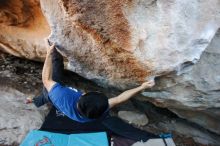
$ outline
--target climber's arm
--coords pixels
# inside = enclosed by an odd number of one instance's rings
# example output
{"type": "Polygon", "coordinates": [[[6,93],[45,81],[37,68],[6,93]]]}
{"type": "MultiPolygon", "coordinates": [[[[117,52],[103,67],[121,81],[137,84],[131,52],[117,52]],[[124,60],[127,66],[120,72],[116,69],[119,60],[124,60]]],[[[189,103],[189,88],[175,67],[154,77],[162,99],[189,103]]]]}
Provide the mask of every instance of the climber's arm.
{"type": "Polygon", "coordinates": [[[151,87],[154,86],[154,81],[148,81],[150,82],[145,82],[140,86],[133,89],[128,90],[113,98],[110,98],[108,102],[109,102],[109,107],[111,108],[117,105],[126,101],[138,93],[143,90],[151,87]]]}
{"type": "Polygon", "coordinates": [[[48,92],[50,91],[53,86],[56,82],[52,80],[52,53],[55,48],[55,45],[54,44],[51,46],[48,45],[48,41],[46,42],[48,47],[47,48],[47,53],[43,68],[42,75],[42,81],[44,85],[48,92]]]}

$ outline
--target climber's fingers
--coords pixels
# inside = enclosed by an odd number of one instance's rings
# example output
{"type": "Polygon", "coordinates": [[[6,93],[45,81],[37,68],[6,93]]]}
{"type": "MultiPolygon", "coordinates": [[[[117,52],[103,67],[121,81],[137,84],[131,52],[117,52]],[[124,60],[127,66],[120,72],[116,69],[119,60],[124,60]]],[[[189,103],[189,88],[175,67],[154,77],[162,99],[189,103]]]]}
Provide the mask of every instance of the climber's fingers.
{"type": "Polygon", "coordinates": [[[152,80],[142,83],[142,85],[141,85],[144,89],[149,88],[154,86],[155,84],[154,80],[152,80]]]}

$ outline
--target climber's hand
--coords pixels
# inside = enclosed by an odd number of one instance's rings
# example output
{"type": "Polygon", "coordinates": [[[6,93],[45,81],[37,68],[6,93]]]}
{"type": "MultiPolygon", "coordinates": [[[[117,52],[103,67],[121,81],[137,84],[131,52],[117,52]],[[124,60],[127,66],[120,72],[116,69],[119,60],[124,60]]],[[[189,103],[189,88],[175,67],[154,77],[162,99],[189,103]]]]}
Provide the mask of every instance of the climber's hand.
{"type": "Polygon", "coordinates": [[[154,80],[150,80],[152,81],[148,81],[141,84],[143,85],[141,85],[142,89],[146,89],[154,86],[155,84],[154,80]]]}
{"type": "Polygon", "coordinates": [[[50,42],[48,38],[44,40],[46,41],[45,42],[47,47],[47,55],[51,54],[53,51],[55,47],[55,44],[50,42]]]}
{"type": "Polygon", "coordinates": [[[48,48],[47,49],[47,54],[52,54],[52,53],[55,48],[55,44],[51,44],[53,45],[48,48]]]}

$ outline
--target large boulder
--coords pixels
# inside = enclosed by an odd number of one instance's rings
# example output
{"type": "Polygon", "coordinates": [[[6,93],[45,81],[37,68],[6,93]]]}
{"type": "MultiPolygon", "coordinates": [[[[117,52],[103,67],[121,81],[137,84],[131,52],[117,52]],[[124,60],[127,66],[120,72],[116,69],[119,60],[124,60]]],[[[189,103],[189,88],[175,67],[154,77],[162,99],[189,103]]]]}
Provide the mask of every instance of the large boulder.
{"type": "Polygon", "coordinates": [[[159,100],[161,106],[167,107],[176,113],[180,116],[198,124],[216,133],[220,133],[219,116],[219,109],[220,105],[219,94],[220,80],[219,82],[220,63],[217,58],[219,53],[220,47],[216,42],[218,42],[218,35],[217,31],[220,25],[220,4],[218,0],[205,1],[191,0],[179,1],[181,0],[159,1],[140,0],[128,1],[103,1],[99,0],[89,1],[80,1],[74,0],[70,1],[62,0],[56,3],[52,0],[45,1],[41,0],[41,6],[51,28],[51,33],[50,40],[57,43],[57,44],[67,57],[69,61],[69,69],[89,79],[93,80],[102,85],[108,85],[120,88],[128,88],[155,77],[159,78],[155,87],[151,91],[144,94],[147,98],[152,97],[152,102],[156,104],[159,100]],[[216,39],[211,45],[210,42],[216,33],[216,39]],[[206,47],[210,44],[209,48],[206,47]]]}
{"type": "Polygon", "coordinates": [[[72,1],[62,0],[58,1],[50,0],[45,1],[41,0],[41,6],[44,14],[47,19],[51,29],[51,33],[50,40],[56,43],[69,59],[70,64],[69,69],[89,79],[91,79],[103,85],[111,85],[120,88],[127,88],[138,84],[153,77],[163,75],[172,71],[176,71],[180,75],[186,66],[196,63],[199,60],[200,56],[210,42],[219,27],[220,17],[219,11],[220,5],[218,0],[205,1],[191,0],[179,1],[181,0],[159,1],[152,0],[116,1],[104,1],[100,0],[86,1],[70,0],[72,1]]]}
{"type": "Polygon", "coordinates": [[[20,0],[11,1],[0,1],[0,15],[5,17],[0,17],[0,48],[5,51],[15,55],[32,59],[42,60],[46,52],[43,42],[43,38],[51,32],[49,39],[54,42],[67,58],[69,62],[69,69],[77,73],[86,78],[93,80],[103,86],[112,86],[122,89],[134,87],[142,82],[156,77],[156,86],[149,91],[144,93],[142,99],[151,101],[159,106],[167,107],[182,117],[197,123],[206,128],[212,131],[220,134],[219,119],[219,109],[220,105],[219,94],[220,90],[219,69],[220,63],[218,59],[220,50],[218,29],[220,25],[220,4],[219,0],[155,0],[120,0],[116,1],[104,0],[93,0],[89,1],[81,0],[41,0],[41,9],[47,20],[47,22],[40,11],[39,2],[36,0],[25,1],[20,0]]]}

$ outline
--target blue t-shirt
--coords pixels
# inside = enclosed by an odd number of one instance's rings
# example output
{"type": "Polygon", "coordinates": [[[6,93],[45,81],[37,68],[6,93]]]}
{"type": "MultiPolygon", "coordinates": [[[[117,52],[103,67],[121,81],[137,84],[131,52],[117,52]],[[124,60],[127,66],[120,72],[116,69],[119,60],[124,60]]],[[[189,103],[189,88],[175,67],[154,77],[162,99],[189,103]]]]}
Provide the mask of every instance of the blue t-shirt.
{"type": "Polygon", "coordinates": [[[58,83],[56,83],[52,88],[49,93],[49,97],[54,106],[63,113],[67,116],[73,120],[78,121],[76,122],[81,122],[81,123],[93,121],[93,120],[83,117],[80,115],[77,109],[77,103],[79,99],[82,95],[82,93],[76,89],[68,87],[63,86],[58,83]]]}

